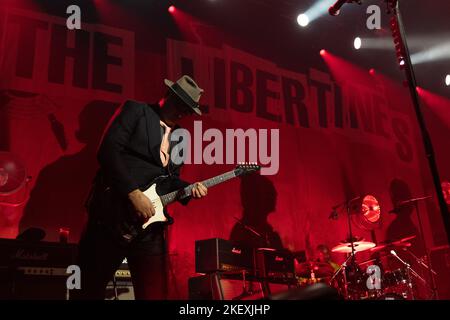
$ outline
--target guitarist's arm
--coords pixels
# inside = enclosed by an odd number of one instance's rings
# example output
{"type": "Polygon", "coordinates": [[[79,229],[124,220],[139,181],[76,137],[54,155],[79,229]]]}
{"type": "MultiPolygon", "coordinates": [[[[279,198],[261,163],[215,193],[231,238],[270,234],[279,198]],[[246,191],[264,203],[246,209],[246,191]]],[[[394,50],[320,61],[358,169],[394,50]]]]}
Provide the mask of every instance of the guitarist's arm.
{"type": "Polygon", "coordinates": [[[119,113],[112,119],[109,127],[105,133],[97,154],[97,158],[102,169],[107,175],[112,185],[112,188],[118,191],[121,195],[126,196],[133,191],[138,189],[138,185],[133,179],[129,173],[125,163],[122,157],[122,153],[129,142],[132,133],[139,117],[143,112],[142,108],[138,103],[131,101],[127,101],[121,108],[119,113]]]}
{"type": "Polygon", "coordinates": [[[128,100],[121,108],[119,113],[115,115],[109,127],[105,133],[97,155],[98,160],[102,168],[106,173],[112,185],[112,188],[118,191],[122,195],[129,198],[135,208],[138,215],[145,220],[154,215],[154,208],[149,199],[139,190],[138,185],[131,176],[122,157],[122,153],[127,145],[133,132],[138,120],[142,115],[144,111],[142,105],[136,102],[128,100]]]}

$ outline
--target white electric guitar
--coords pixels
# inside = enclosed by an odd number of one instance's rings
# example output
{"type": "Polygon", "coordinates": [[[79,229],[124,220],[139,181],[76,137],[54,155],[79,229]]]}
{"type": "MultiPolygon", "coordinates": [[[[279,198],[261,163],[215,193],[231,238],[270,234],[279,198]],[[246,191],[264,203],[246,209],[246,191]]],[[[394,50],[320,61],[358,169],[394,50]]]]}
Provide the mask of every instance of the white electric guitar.
{"type": "MultiPolygon", "coordinates": [[[[161,222],[169,222],[172,218],[166,213],[165,207],[174,201],[181,200],[190,196],[191,196],[194,183],[184,188],[168,193],[160,195],[157,191],[158,186],[166,177],[158,177],[148,188],[142,191],[151,201],[155,208],[155,214],[142,225],[141,231],[154,223],[161,222]]],[[[257,171],[261,168],[255,163],[241,163],[236,166],[236,168],[230,171],[200,182],[208,188],[242,175],[257,171]]],[[[135,237],[138,230],[133,231],[135,232],[123,232],[122,237],[128,241],[130,241],[135,237]]]]}

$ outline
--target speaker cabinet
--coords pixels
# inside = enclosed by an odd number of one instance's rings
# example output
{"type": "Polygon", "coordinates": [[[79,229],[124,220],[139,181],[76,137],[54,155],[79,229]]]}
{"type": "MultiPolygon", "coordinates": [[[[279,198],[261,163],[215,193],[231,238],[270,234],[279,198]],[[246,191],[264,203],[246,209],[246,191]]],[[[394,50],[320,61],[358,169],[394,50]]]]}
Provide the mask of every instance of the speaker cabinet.
{"type": "Polygon", "coordinates": [[[253,249],[238,245],[230,241],[219,238],[211,238],[213,239],[199,240],[195,241],[195,265],[197,273],[207,273],[219,271],[229,271],[252,270],[254,262],[253,249]]]}

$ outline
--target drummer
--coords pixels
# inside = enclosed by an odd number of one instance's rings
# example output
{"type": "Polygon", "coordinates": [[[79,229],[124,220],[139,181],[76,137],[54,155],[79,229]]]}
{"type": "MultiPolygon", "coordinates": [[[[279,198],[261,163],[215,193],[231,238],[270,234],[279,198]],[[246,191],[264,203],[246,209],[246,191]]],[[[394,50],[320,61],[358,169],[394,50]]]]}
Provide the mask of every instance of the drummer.
{"type": "Polygon", "coordinates": [[[340,265],[333,261],[331,257],[331,251],[328,246],[327,246],[323,244],[319,244],[316,248],[315,255],[315,262],[328,263],[333,269],[335,273],[340,267],[340,265]]]}

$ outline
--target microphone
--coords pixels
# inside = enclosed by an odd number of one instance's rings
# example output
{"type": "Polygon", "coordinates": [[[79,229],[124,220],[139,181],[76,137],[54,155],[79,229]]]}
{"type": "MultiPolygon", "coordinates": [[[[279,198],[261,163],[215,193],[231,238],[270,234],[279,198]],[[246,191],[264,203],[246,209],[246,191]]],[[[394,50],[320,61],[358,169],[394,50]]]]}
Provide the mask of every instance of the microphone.
{"type": "Polygon", "coordinates": [[[335,16],[339,14],[340,12],[340,8],[348,1],[346,0],[337,0],[334,4],[330,6],[328,11],[330,15],[335,16]]]}
{"type": "Polygon", "coordinates": [[[401,259],[394,250],[391,250],[390,253],[395,257],[403,264],[409,268],[410,265],[401,259]]]}

